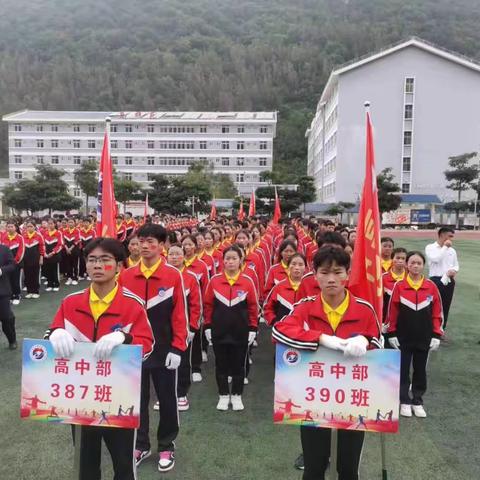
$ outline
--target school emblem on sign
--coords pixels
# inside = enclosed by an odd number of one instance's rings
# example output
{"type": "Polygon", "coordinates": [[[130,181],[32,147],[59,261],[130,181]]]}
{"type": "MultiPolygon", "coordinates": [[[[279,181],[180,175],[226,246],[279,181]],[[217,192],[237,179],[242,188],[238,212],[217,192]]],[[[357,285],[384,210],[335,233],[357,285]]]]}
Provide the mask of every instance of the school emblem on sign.
{"type": "Polygon", "coordinates": [[[297,364],[301,359],[301,355],[299,351],[292,349],[288,349],[284,352],[283,357],[283,359],[286,365],[291,366],[293,366],[297,364]]]}
{"type": "Polygon", "coordinates": [[[46,360],[47,356],[47,352],[46,348],[42,345],[37,344],[32,346],[29,352],[30,359],[35,362],[38,362],[46,360]]]}

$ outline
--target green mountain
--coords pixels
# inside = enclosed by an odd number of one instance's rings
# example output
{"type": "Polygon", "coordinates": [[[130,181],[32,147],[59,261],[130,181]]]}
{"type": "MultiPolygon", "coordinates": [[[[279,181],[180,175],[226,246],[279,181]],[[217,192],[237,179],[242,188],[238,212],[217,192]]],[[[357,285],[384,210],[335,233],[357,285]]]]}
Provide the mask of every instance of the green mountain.
{"type": "MultiPolygon", "coordinates": [[[[304,134],[314,112],[318,98],[331,70],[334,66],[414,35],[475,58],[480,56],[480,3],[468,0],[256,0],[20,0],[0,0],[0,115],[21,109],[118,110],[279,110],[278,133],[275,148],[275,168],[287,180],[293,180],[306,169],[306,145],[304,134]]],[[[0,133],[0,165],[7,165],[6,128],[3,124],[0,133]]]]}

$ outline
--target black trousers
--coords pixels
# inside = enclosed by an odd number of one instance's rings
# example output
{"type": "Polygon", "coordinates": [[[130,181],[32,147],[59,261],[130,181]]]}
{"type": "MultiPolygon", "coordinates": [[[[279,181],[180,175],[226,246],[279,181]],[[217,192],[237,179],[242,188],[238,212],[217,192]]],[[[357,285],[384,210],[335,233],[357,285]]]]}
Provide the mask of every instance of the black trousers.
{"type": "Polygon", "coordinates": [[[429,351],[413,350],[405,348],[401,348],[401,360],[400,383],[400,403],[405,404],[422,405],[423,401],[422,397],[427,388],[427,382],[426,369],[429,351]],[[412,386],[412,398],[411,400],[409,392],[410,382],[412,386]],[[410,379],[410,370],[413,366],[413,373],[410,379]]]}
{"type": "Polygon", "coordinates": [[[164,367],[150,368],[142,367],[141,392],[140,417],[140,425],[137,436],[136,444],[136,448],[140,450],[149,450],[151,446],[149,436],[149,422],[150,380],[152,381],[160,406],[160,416],[157,431],[157,445],[158,451],[174,450],[174,441],[178,434],[179,430],[179,426],[177,402],[177,370],[169,370],[164,367]]]}
{"type": "Polygon", "coordinates": [[[79,250],[76,248],[74,248],[70,254],[65,253],[66,273],[67,278],[74,280],[78,280],[78,272],[79,250]]]}
{"type": "Polygon", "coordinates": [[[24,265],[24,282],[27,289],[27,293],[32,294],[39,294],[39,280],[40,264],[34,265],[24,265]]]}
{"type": "Polygon", "coordinates": [[[248,344],[223,344],[213,341],[213,348],[215,355],[215,367],[216,379],[219,395],[230,395],[228,380],[228,376],[232,376],[232,382],[231,395],[242,395],[244,386],[244,379],[246,375],[246,368],[248,348],[248,344]]]}
{"type": "Polygon", "coordinates": [[[61,275],[66,275],[67,271],[67,255],[64,249],[62,249],[59,256],[59,270],[61,275]]]}
{"type": "Polygon", "coordinates": [[[10,277],[10,282],[12,293],[12,299],[20,299],[21,292],[20,279],[21,271],[21,267],[17,264],[15,264],[15,269],[11,272],[10,277]]]}
{"type": "Polygon", "coordinates": [[[192,367],[191,363],[192,351],[192,343],[190,343],[186,351],[182,353],[182,357],[180,366],[178,369],[178,378],[177,393],[178,397],[184,397],[187,395],[191,385],[191,379],[192,367]]]}
{"type": "Polygon", "coordinates": [[[434,277],[429,278],[437,285],[442,301],[443,312],[444,318],[443,329],[446,330],[449,312],[453,297],[455,286],[455,280],[451,278],[451,282],[447,285],[445,285],[440,281],[441,277],[434,277]]]}
{"type": "Polygon", "coordinates": [[[202,355],[202,345],[203,327],[197,332],[196,332],[191,345],[192,352],[191,356],[191,360],[192,372],[197,373],[201,373],[202,355]]]}
{"type": "MultiPolygon", "coordinates": [[[[330,457],[331,437],[331,429],[320,428],[301,426],[301,440],[303,452],[305,470],[304,468],[303,480],[324,480],[330,457]]],[[[365,432],[361,431],[338,430],[338,443],[336,465],[339,480],[357,480],[359,477],[358,473],[361,454],[364,440],[365,432]]]]}
{"type": "Polygon", "coordinates": [[[136,480],[136,470],[134,458],[135,430],[131,429],[103,427],[99,427],[81,426],[81,433],[80,472],[80,480],[101,480],[101,443],[103,439],[111,456],[114,470],[114,480],[136,480]]]}
{"type": "Polygon", "coordinates": [[[59,260],[55,257],[44,260],[44,272],[47,279],[47,288],[59,288],[59,281],[58,270],[59,260]]]}
{"type": "Polygon", "coordinates": [[[0,321],[2,324],[2,330],[10,345],[16,341],[15,318],[11,308],[10,302],[10,298],[6,296],[2,296],[0,299],[0,321]]]}
{"type": "Polygon", "coordinates": [[[82,278],[86,277],[87,275],[86,268],[86,264],[85,259],[83,254],[83,250],[81,250],[79,254],[79,277],[82,278]]]}

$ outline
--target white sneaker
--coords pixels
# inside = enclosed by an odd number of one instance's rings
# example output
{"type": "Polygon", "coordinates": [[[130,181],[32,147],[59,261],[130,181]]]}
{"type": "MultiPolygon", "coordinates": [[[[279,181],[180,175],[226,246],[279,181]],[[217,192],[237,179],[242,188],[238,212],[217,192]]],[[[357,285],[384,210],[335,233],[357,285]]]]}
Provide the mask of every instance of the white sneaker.
{"type": "Polygon", "coordinates": [[[248,385],[249,384],[249,380],[246,376],[244,379],[244,385],[248,385]]]}
{"type": "Polygon", "coordinates": [[[25,295],[25,298],[29,299],[33,297],[31,296],[34,294],[29,293],[25,295]]]}
{"type": "Polygon", "coordinates": [[[23,287],[22,290],[23,291],[27,291],[27,287],[23,287]]]}
{"type": "Polygon", "coordinates": [[[421,418],[426,418],[427,416],[426,412],[423,406],[424,405],[412,405],[411,407],[415,416],[421,418]]]}
{"type": "Polygon", "coordinates": [[[20,301],[19,299],[13,299],[12,302],[13,305],[19,305],[20,301]]]}
{"type": "Polygon", "coordinates": [[[208,357],[207,352],[203,351],[202,352],[202,362],[204,363],[208,362],[208,357]]]}
{"type": "Polygon", "coordinates": [[[153,410],[159,411],[160,407],[159,408],[159,403],[158,401],[156,402],[155,403],[153,407],[153,410]]]}
{"type": "Polygon", "coordinates": [[[178,410],[181,411],[185,411],[189,410],[189,401],[187,397],[186,396],[184,397],[179,397],[177,401],[178,410]]]}
{"type": "Polygon", "coordinates": [[[232,376],[228,376],[228,380],[227,378],[229,384],[232,383],[232,376]]]}
{"type": "Polygon", "coordinates": [[[253,347],[255,348],[258,347],[258,343],[257,340],[254,340],[252,346],[253,347]]]}
{"type": "Polygon", "coordinates": [[[48,292],[52,291],[52,287],[47,287],[45,290],[48,292]]]}
{"type": "Polygon", "coordinates": [[[217,410],[223,411],[227,411],[229,406],[230,400],[230,396],[228,395],[220,395],[219,398],[219,400],[217,404],[217,410]]]}
{"type": "Polygon", "coordinates": [[[192,381],[196,383],[200,382],[202,381],[202,377],[201,373],[195,372],[192,375],[192,381]]]}
{"type": "Polygon", "coordinates": [[[78,285],[78,281],[76,280],[72,280],[72,283],[70,284],[74,285],[78,285]]]}
{"type": "Polygon", "coordinates": [[[72,279],[68,278],[65,283],[65,285],[71,285],[72,283],[72,279]]]}
{"type": "Polygon", "coordinates": [[[33,299],[37,299],[41,296],[38,294],[31,294],[31,298],[33,299]]]}
{"type": "Polygon", "coordinates": [[[252,357],[249,356],[248,361],[250,366],[251,365],[253,364],[253,360],[252,357]]]}
{"type": "Polygon", "coordinates": [[[400,415],[406,417],[411,417],[412,415],[412,409],[410,404],[401,404],[400,407],[400,415]]]}
{"type": "Polygon", "coordinates": [[[232,410],[236,411],[240,411],[244,410],[244,406],[243,404],[241,395],[231,395],[232,410]]]}
{"type": "Polygon", "coordinates": [[[44,281],[43,283],[44,285],[48,285],[48,281],[44,281]]]}
{"type": "Polygon", "coordinates": [[[54,287],[53,290],[54,292],[58,292],[59,291],[59,287],[54,287]]]}

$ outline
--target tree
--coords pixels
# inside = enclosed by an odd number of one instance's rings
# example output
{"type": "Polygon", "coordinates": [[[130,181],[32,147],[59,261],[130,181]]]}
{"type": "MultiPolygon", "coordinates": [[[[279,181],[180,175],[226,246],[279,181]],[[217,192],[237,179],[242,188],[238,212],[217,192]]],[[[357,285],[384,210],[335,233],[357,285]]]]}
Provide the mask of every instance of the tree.
{"type": "Polygon", "coordinates": [[[88,160],[81,165],[74,173],[74,178],[76,183],[82,190],[86,197],[85,210],[86,214],[88,214],[88,209],[89,197],[96,197],[98,190],[98,166],[96,160],[88,160]]]}
{"type": "Polygon", "coordinates": [[[314,178],[310,176],[303,176],[299,178],[298,183],[297,189],[300,198],[303,204],[304,211],[305,213],[305,204],[316,201],[316,190],[314,182],[314,178]]]}
{"type": "Polygon", "coordinates": [[[228,174],[214,174],[213,178],[211,178],[211,184],[210,188],[212,195],[216,198],[234,198],[237,194],[237,190],[231,178],[228,174]]]}
{"type": "Polygon", "coordinates": [[[479,171],[479,166],[470,164],[470,160],[477,156],[477,152],[472,152],[456,156],[450,156],[448,164],[452,168],[444,172],[447,182],[448,180],[447,188],[457,192],[457,201],[454,209],[456,213],[456,226],[458,229],[459,223],[459,214],[462,208],[461,196],[463,191],[467,191],[472,188],[476,188],[478,183],[479,171]]]}
{"type": "Polygon", "coordinates": [[[398,209],[401,203],[401,196],[397,194],[400,192],[400,187],[394,180],[394,176],[391,168],[386,168],[377,175],[377,180],[378,200],[380,213],[389,212],[398,209]]]}
{"type": "Polygon", "coordinates": [[[141,185],[137,182],[127,178],[118,176],[114,176],[114,185],[115,199],[123,205],[124,213],[126,210],[126,202],[139,198],[141,191],[141,185]]]}

